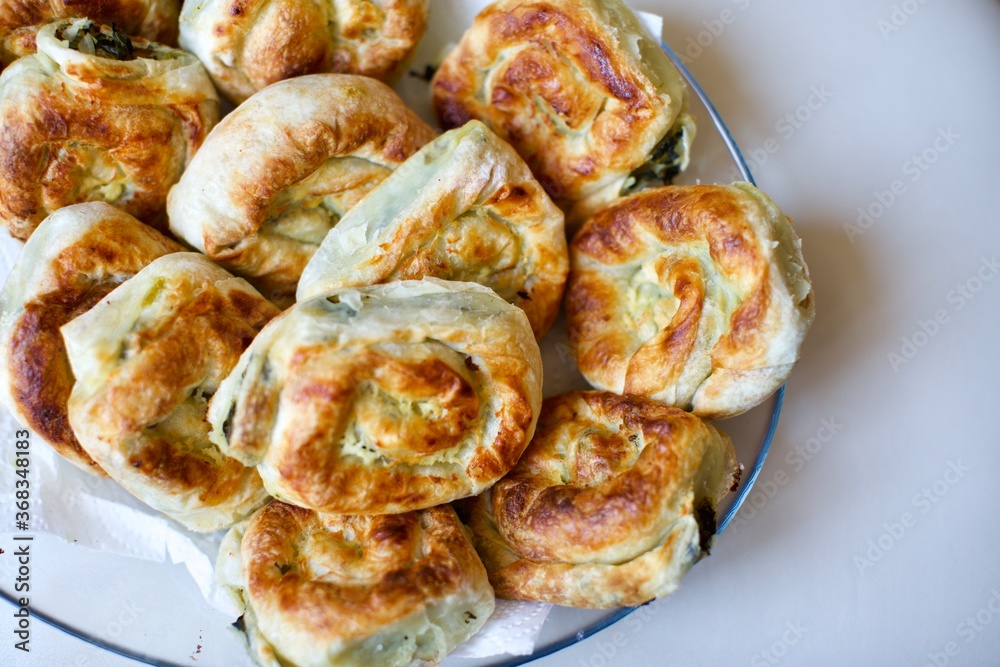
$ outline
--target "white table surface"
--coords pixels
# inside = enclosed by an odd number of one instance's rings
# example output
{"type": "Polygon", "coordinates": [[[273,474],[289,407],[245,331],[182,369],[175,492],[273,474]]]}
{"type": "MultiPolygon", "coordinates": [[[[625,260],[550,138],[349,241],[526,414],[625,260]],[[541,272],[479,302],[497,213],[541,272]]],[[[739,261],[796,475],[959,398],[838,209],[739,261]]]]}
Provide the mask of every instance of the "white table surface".
{"type": "MultiPolygon", "coordinates": [[[[537,663],[540,667],[626,665],[1000,665],[1000,523],[992,512],[1000,503],[1000,438],[994,425],[999,403],[1000,221],[996,206],[1000,129],[1000,2],[989,0],[846,0],[836,3],[807,3],[800,0],[637,0],[634,6],[667,16],[666,40],[685,56],[745,152],[760,186],[794,219],[816,287],[818,316],[792,378],[778,435],[754,496],[709,558],[694,568],[676,594],[573,648],[537,663]],[[858,224],[860,206],[873,216],[858,224]]],[[[8,618],[3,620],[0,664],[80,667],[134,665],[35,623],[30,661],[13,649],[8,618]]]]}

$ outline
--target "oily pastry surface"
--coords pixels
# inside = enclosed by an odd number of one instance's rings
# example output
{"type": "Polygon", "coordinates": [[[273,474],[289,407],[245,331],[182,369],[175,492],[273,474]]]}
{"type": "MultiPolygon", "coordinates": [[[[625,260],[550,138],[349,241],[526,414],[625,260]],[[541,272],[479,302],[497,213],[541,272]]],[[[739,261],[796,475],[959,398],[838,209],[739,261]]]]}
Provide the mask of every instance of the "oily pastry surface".
{"type": "Polygon", "coordinates": [[[433,80],[434,107],[443,128],[459,127],[470,119],[479,119],[514,146],[556,202],[567,212],[567,224],[572,230],[592,212],[633,186],[651,180],[664,183],[686,167],[695,124],[685,112],[685,83],[664,52],[622,0],[500,0],[481,11],[457,47],[448,54],[433,80]]]}
{"type": "Polygon", "coordinates": [[[513,149],[480,123],[476,121],[446,133],[417,152],[357,206],[327,236],[304,271],[296,294],[300,301],[333,289],[429,276],[449,280],[475,282],[491,288],[503,298],[524,310],[538,339],[549,329],[558,312],[568,269],[568,259],[562,213],[552,202],[513,149]]]}
{"type": "Polygon", "coordinates": [[[22,424],[28,426],[59,453],[80,468],[96,474],[104,474],[100,467],[81,446],[69,425],[66,406],[74,381],[59,328],[86,310],[157,257],[182,250],[180,246],[127,214],[107,204],[95,202],[70,206],[59,210],[43,221],[21,252],[0,295],[0,354],[4,360],[0,367],[0,399],[22,424]]]}
{"type": "Polygon", "coordinates": [[[4,0],[0,5],[0,70],[18,58],[36,52],[35,35],[43,25],[54,20],[78,17],[85,17],[100,24],[109,24],[114,20],[119,30],[130,36],[141,37],[153,42],[169,45],[177,45],[180,4],[177,0],[4,0]]]}
{"type": "Polygon", "coordinates": [[[243,613],[242,621],[254,656],[261,665],[277,667],[394,667],[435,665],[482,626],[494,609],[494,596],[481,563],[453,510],[447,506],[389,516],[360,516],[323,514],[273,501],[245,523],[233,528],[221,543],[215,578],[234,594],[243,613]]]}
{"type": "Polygon", "coordinates": [[[255,470],[223,454],[208,439],[209,427],[205,419],[208,401],[260,329],[279,312],[242,279],[235,278],[197,253],[177,253],[158,258],[91,308],[61,328],[75,381],[68,403],[69,422],[86,452],[114,479],[142,501],[196,531],[220,530],[242,519],[264,502],[267,495],[255,470]]]}
{"type": "Polygon", "coordinates": [[[390,88],[369,78],[324,73],[279,82],[253,96],[221,122],[170,194],[168,205],[171,231],[229,270],[248,279],[269,298],[283,307],[292,303],[300,273],[328,232],[349,209],[434,136],[434,131],[413,114],[390,88]]]}
{"type": "Polygon", "coordinates": [[[482,557],[498,597],[549,602],[568,606],[599,608],[640,605],[673,592],[688,569],[707,552],[715,533],[717,504],[739,480],[735,454],[729,438],[695,416],[648,399],[597,392],[574,392],[546,399],[533,440],[515,468],[491,489],[474,500],[470,522],[476,547],[482,557]]]}
{"type": "Polygon", "coordinates": [[[212,399],[209,414],[213,439],[225,452],[248,465],[256,465],[271,496],[286,502],[322,511],[352,514],[394,513],[430,507],[480,492],[512,468],[531,437],[541,401],[542,368],[539,349],[524,313],[483,286],[428,279],[340,290],[296,304],[265,327],[212,399]]]}
{"type": "Polygon", "coordinates": [[[751,409],[780,387],[798,358],[800,346],[814,317],[812,289],[799,240],[786,217],[768,197],[748,183],[663,188],[635,194],[605,208],[588,221],[573,240],[566,303],[569,337],[581,372],[594,387],[621,393],[647,396],[709,418],[727,418],[751,409]]]}
{"type": "Polygon", "coordinates": [[[328,72],[355,74],[387,80],[413,52],[427,27],[428,0],[187,0],[180,17],[181,45],[202,60],[222,94],[237,105],[255,92],[278,81],[308,74],[328,72]]]}
{"type": "MultiPolygon", "coordinates": [[[[0,221],[14,237],[24,240],[50,212],[67,205],[92,201],[108,202],[151,225],[165,228],[166,195],[217,120],[219,105],[215,90],[200,63],[191,54],[135,38],[131,40],[135,56],[128,60],[82,52],[69,47],[72,40],[93,23],[80,18],[47,24],[37,35],[38,53],[17,60],[0,75],[0,156],[0,221]]],[[[102,37],[112,39],[111,27],[99,27],[102,37]]]]}

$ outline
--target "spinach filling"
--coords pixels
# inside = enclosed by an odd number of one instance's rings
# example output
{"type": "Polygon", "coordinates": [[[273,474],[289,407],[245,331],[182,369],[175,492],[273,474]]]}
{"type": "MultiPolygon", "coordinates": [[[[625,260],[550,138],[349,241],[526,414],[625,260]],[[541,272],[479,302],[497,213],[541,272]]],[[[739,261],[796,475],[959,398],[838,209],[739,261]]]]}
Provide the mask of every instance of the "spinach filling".
{"type": "Polygon", "coordinates": [[[675,176],[681,172],[684,159],[679,152],[684,143],[686,129],[682,126],[664,136],[654,148],[645,164],[634,170],[626,182],[620,194],[624,196],[648,189],[670,184],[675,176]]]}
{"type": "Polygon", "coordinates": [[[110,34],[104,32],[101,27],[93,22],[89,22],[77,30],[75,35],[69,37],[69,48],[91,55],[122,61],[134,60],[136,56],[134,47],[129,37],[117,28],[113,21],[110,26],[110,34]]]}
{"type": "Polygon", "coordinates": [[[699,530],[699,545],[702,552],[707,555],[710,551],[712,539],[717,533],[718,528],[716,514],[716,509],[708,499],[704,498],[697,501],[694,509],[695,517],[699,530]]]}

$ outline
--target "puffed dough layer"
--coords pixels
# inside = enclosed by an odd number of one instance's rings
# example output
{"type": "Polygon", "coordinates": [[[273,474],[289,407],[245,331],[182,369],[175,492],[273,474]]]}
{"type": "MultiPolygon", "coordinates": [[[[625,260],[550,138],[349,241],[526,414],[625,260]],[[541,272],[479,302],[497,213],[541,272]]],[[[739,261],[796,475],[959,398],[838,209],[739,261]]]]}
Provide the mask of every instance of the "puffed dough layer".
{"type": "Polygon", "coordinates": [[[269,324],[259,335],[212,399],[209,414],[213,440],[223,451],[259,471],[269,492],[278,500],[320,511],[353,514],[383,514],[422,509],[472,495],[491,485],[515,465],[533,433],[541,400],[542,369],[539,349],[524,313],[481,285],[428,279],[357,288],[347,288],[298,303],[269,324]]]}
{"type": "Polygon", "coordinates": [[[101,468],[80,445],[69,424],[66,407],[74,379],[59,329],[64,324],[86,311],[116,287],[158,257],[183,250],[180,246],[129,215],[105,203],[95,202],[70,206],[57,211],[43,221],[28,241],[15,263],[0,295],[0,354],[4,360],[0,367],[0,399],[20,423],[30,428],[71,463],[89,472],[103,475],[101,468]]]}
{"type": "Polygon", "coordinates": [[[214,87],[198,60],[190,54],[138,38],[131,39],[132,57],[122,60],[103,51],[84,53],[84,43],[93,47],[94,36],[86,33],[92,24],[102,40],[122,45],[119,55],[125,56],[123,36],[82,18],[51,22],[37,33],[37,53],[17,60],[0,75],[0,172],[0,222],[13,237],[25,240],[48,214],[67,205],[92,201],[105,201],[159,229],[166,228],[166,195],[219,117],[219,102],[214,87]]]}
{"type": "Polygon", "coordinates": [[[640,605],[673,592],[688,569],[708,552],[715,534],[717,504],[738,482],[739,472],[730,438],[695,416],[648,399],[595,392],[573,392],[545,400],[534,438],[515,469],[473,502],[470,523],[476,544],[498,597],[549,602],[574,607],[603,608],[640,605]]]}
{"type": "Polygon", "coordinates": [[[387,85],[364,77],[323,73],[279,82],[259,92],[226,117],[212,133],[168,198],[170,228],[175,234],[229,270],[248,279],[268,298],[282,307],[292,304],[300,275],[321,242],[342,216],[436,134],[411,111],[387,85]]]}
{"type": "Polygon", "coordinates": [[[184,5],[180,19],[180,42],[182,47],[198,56],[205,65],[221,93],[234,104],[240,104],[258,90],[281,80],[314,73],[335,73],[356,74],[383,80],[389,79],[412,54],[427,28],[428,0],[188,0],[184,5]]]}
{"type": "Polygon", "coordinates": [[[301,301],[334,289],[425,277],[480,283],[526,312],[536,337],[541,339],[558,314],[568,269],[568,260],[562,212],[553,204],[517,153],[480,122],[475,121],[445,134],[418,151],[344,217],[328,235],[302,274],[296,297],[301,301]]]}
{"type": "Polygon", "coordinates": [[[759,404],[780,387],[791,371],[815,313],[812,288],[799,241],[787,218],[765,194],[746,182],[727,186],[664,187],[632,195],[602,209],[582,227],[571,243],[571,271],[567,288],[566,307],[569,337],[580,370],[593,387],[618,393],[647,396],[713,420],[738,415],[759,404]]]}
{"type": "Polygon", "coordinates": [[[359,516],[323,514],[273,501],[245,523],[232,528],[221,543],[215,578],[232,593],[243,614],[240,625],[248,637],[252,656],[264,667],[422,667],[436,665],[453,649],[473,635],[484,624],[494,609],[494,595],[483,567],[453,510],[447,506],[390,516],[359,516]]]}
{"type": "Polygon", "coordinates": [[[174,253],[153,261],[90,309],[61,328],[75,382],[68,404],[69,421],[83,448],[114,479],[142,501],[196,531],[215,531],[241,520],[264,503],[267,496],[257,472],[219,451],[208,439],[207,402],[263,325],[279,312],[242,279],[235,278],[197,253],[174,253]]]}
{"type": "Polygon", "coordinates": [[[454,128],[472,119],[481,120],[516,149],[557,204],[565,210],[571,232],[597,208],[636,187],[667,183],[688,165],[689,149],[695,133],[694,122],[686,112],[686,84],[660,45],[622,0],[500,0],[483,9],[457,46],[446,56],[433,81],[434,107],[443,128],[454,128]]]}

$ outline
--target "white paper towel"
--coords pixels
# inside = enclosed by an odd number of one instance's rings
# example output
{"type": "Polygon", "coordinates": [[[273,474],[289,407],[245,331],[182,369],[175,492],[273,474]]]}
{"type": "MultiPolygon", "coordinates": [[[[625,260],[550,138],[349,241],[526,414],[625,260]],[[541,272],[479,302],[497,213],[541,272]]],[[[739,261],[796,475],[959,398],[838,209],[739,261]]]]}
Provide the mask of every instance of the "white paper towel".
{"type": "MultiPolygon", "coordinates": [[[[235,617],[237,613],[229,597],[213,582],[214,562],[222,533],[205,535],[193,533],[141,503],[114,482],[82,472],[57,455],[35,435],[31,436],[31,532],[55,535],[82,548],[158,562],[184,565],[211,607],[235,617]]],[[[478,634],[452,654],[457,657],[480,658],[505,654],[530,655],[552,605],[498,600],[496,610],[478,634]]],[[[432,3],[433,19],[428,34],[414,59],[411,69],[422,72],[427,65],[436,65],[448,45],[456,42],[486,1],[438,0],[432,3]]],[[[0,506],[13,507],[15,500],[14,433],[19,427],[6,410],[0,409],[0,506]]],[[[396,86],[404,100],[431,123],[429,83],[406,75],[396,86]]],[[[0,278],[5,280],[22,245],[0,230],[0,278]]],[[[546,368],[565,368],[565,356],[558,343],[548,339],[542,357],[546,368]]],[[[662,18],[647,14],[641,15],[652,35],[661,36],[662,18]]],[[[14,517],[8,513],[0,530],[4,535],[15,532],[14,517]]]]}

